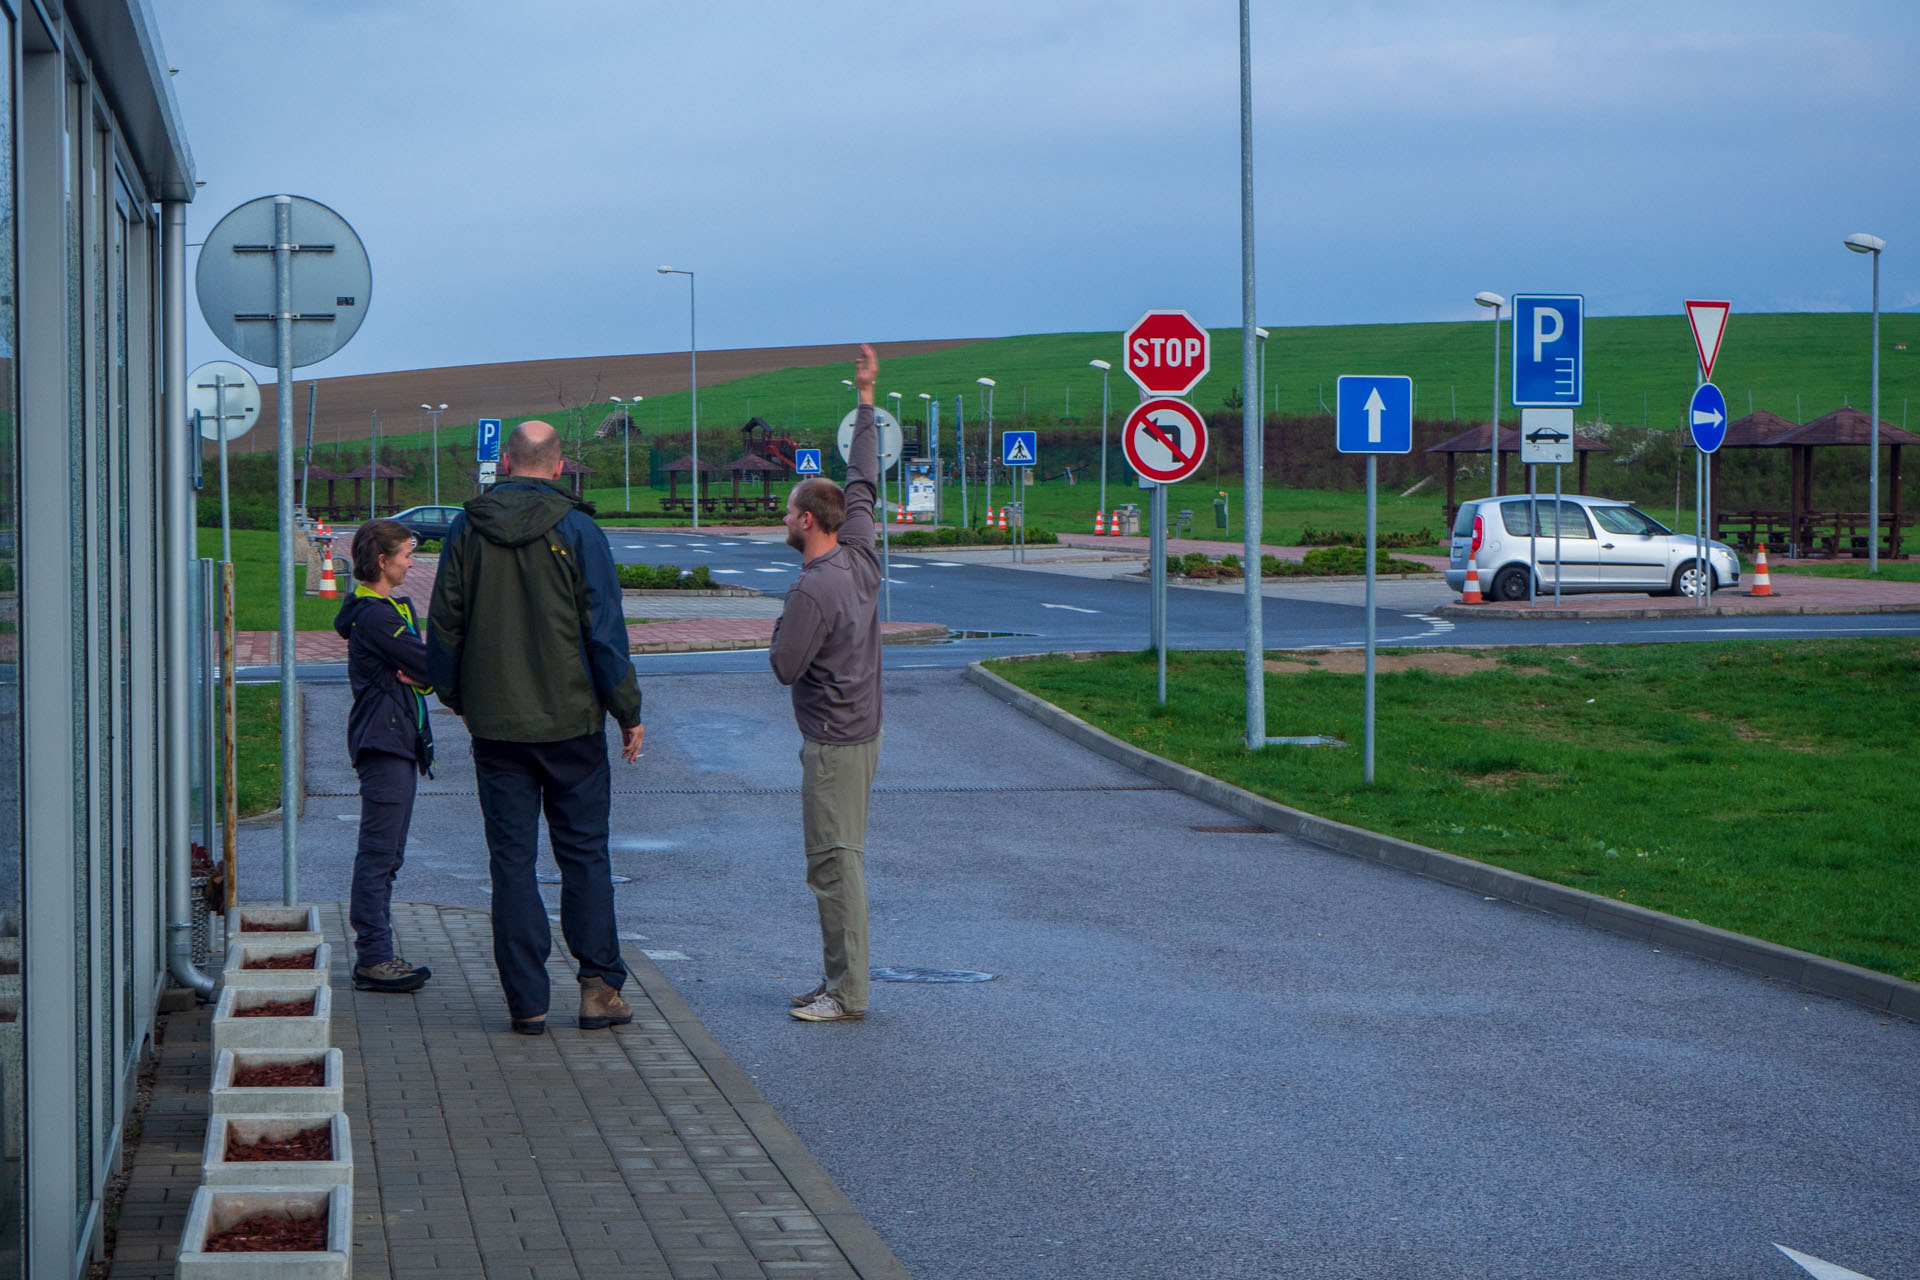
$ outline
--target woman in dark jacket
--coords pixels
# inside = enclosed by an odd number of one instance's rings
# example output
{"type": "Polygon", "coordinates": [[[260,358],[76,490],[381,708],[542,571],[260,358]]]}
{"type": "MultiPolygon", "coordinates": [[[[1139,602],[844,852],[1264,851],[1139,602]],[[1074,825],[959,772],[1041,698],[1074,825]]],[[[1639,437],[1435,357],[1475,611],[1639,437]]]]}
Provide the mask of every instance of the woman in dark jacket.
{"type": "Polygon", "coordinates": [[[361,525],[351,546],[356,589],[343,603],[334,623],[336,631],[349,641],[349,677],[354,701],[348,723],[348,752],[360,780],[362,807],[348,916],[356,939],[355,987],[369,991],[412,992],[428,981],[430,969],[410,965],[396,954],[391,931],[390,906],[393,881],[401,865],[414,801],[417,774],[431,774],[434,747],[426,707],[426,653],[420,619],[408,598],[393,595],[412,566],[413,534],[397,521],[378,519],[361,525]]]}

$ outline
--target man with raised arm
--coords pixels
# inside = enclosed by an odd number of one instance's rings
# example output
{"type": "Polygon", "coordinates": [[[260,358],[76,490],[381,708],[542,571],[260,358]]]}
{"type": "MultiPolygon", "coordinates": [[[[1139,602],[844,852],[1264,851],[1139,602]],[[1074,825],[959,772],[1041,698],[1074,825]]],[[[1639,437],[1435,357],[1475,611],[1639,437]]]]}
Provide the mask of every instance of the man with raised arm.
{"type": "Polygon", "coordinates": [[[802,737],[803,829],[808,884],[816,896],[823,944],[824,978],[814,990],[789,997],[792,1017],[812,1023],[861,1019],[868,1007],[868,912],[863,863],[870,794],[881,743],[881,651],[877,601],[883,571],[874,545],[876,488],[880,472],[874,406],[877,358],[871,346],[862,345],[855,369],[857,407],[845,489],[822,476],[801,481],[790,494],[784,519],[788,544],[800,552],[804,564],[774,631],[769,660],[780,683],[791,686],[795,717],[802,737]]]}
{"type": "Polygon", "coordinates": [[[494,953],[513,1030],[528,1035],[545,1034],[550,992],[546,969],[552,934],[536,880],[537,822],[544,810],[551,846],[562,877],[560,921],[567,946],[579,965],[579,1027],[592,1030],[631,1022],[632,1008],[618,993],[628,975],[619,953],[609,856],[610,776],[605,720],[611,714],[621,729],[623,761],[636,760],[642,746],[641,697],[629,652],[619,583],[607,538],[585,505],[577,503],[558,485],[563,462],[560,440],[551,424],[531,419],[514,429],[505,446],[508,477],[465,505],[445,541],[429,614],[428,669],[440,700],[463,718],[472,737],[472,756],[490,857],[494,953]]]}

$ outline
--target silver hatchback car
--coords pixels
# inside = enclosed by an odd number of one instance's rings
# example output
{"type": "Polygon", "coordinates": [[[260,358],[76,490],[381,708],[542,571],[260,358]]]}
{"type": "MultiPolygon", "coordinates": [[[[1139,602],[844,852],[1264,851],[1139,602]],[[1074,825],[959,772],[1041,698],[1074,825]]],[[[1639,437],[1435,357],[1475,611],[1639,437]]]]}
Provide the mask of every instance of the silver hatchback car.
{"type": "Polygon", "coordinates": [[[1718,541],[1707,542],[1708,576],[1700,572],[1696,539],[1672,531],[1628,503],[1596,497],[1563,494],[1556,509],[1552,495],[1537,498],[1539,529],[1534,537],[1535,501],[1523,494],[1462,503],[1453,526],[1446,583],[1457,592],[1463,589],[1469,562],[1476,567],[1481,590],[1488,599],[1507,601],[1528,599],[1530,577],[1534,595],[1551,594],[1557,581],[1562,593],[1627,592],[1688,596],[1739,585],[1740,560],[1732,548],[1718,541]]]}

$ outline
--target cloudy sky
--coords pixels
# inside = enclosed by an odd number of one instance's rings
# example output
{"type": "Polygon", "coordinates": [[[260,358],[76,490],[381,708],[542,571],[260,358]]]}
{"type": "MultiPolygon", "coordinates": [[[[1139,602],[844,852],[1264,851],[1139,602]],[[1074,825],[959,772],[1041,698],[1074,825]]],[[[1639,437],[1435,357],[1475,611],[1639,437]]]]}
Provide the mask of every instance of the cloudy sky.
{"type": "MultiPolygon", "coordinates": [[[[324,201],[349,218],[369,248],[375,279],[368,319],[354,342],[315,375],[686,347],[688,284],[657,265],[697,269],[701,348],[1120,329],[1148,307],[1184,306],[1213,327],[1239,323],[1238,6],[1217,0],[152,0],[201,180],[189,227],[195,242],[233,205],[282,190],[324,201]]],[[[1596,315],[1676,312],[1685,297],[1729,297],[1738,311],[1866,310],[1869,269],[1839,244],[1857,229],[1885,236],[1883,307],[1920,306],[1920,271],[1906,267],[1920,189],[1912,132],[1920,117],[1920,5],[1908,0],[1364,0],[1314,4],[1253,0],[1258,316],[1268,326],[1472,318],[1474,291],[1580,291],[1596,315]]],[[[225,354],[201,328],[189,354],[194,362],[225,354]]]]}

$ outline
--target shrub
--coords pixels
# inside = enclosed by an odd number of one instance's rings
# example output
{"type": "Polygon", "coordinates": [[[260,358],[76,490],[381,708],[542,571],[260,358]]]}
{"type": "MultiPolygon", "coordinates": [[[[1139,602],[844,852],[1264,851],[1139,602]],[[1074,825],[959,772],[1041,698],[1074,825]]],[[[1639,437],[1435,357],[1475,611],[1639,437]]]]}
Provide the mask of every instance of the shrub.
{"type": "Polygon", "coordinates": [[[689,570],[683,570],[675,565],[621,564],[616,567],[622,589],[643,590],[687,589],[710,589],[715,586],[709,570],[704,564],[689,570]]]}
{"type": "MultiPolygon", "coordinates": [[[[1362,548],[1365,542],[1364,532],[1329,529],[1316,529],[1309,526],[1302,531],[1298,545],[1317,547],[1338,546],[1362,548]]],[[[1412,533],[1400,532],[1377,533],[1376,548],[1400,548],[1437,545],[1439,541],[1431,530],[1424,527],[1412,533]]]]}

